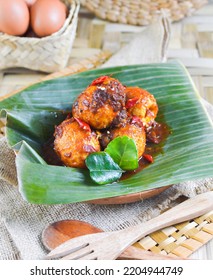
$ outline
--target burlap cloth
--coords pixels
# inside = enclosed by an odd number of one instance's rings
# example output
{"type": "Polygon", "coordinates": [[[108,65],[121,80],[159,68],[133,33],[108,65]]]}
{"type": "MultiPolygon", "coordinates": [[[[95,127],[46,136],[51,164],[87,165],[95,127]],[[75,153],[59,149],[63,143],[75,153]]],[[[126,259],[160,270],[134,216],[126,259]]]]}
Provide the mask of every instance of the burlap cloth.
{"type": "MultiPolygon", "coordinates": [[[[134,203],[121,205],[96,205],[84,203],[79,203],[64,205],[55,205],[51,206],[43,205],[31,205],[23,200],[16,186],[17,184],[14,152],[8,146],[5,138],[1,136],[0,141],[0,238],[0,259],[4,260],[9,259],[21,259],[25,260],[34,259],[40,259],[46,252],[41,242],[41,231],[50,223],[64,219],[77,219],[86,221],[105,230],[114,230],[124,228],[147,220],[157,215],[166,208],[171,207],[180,196],[192,197],[199,193],[205,192],[213,189],[213,178],[194,182],[187,182],[173,186],[157,196],[146,200],[134,203]]],[[[161,19],[155,24],[154,24],[141,33],[137,34],[136,38],[127,46],[122,49],[109,60],[104,66],[131,64],[154,62],[162,62],[165,58],[165,53],[169,37],[169,27],[168,23],[165,19],[161,19]]],[[[204,101],[205,105],[213,120],[213,107],[204,101]]]]}

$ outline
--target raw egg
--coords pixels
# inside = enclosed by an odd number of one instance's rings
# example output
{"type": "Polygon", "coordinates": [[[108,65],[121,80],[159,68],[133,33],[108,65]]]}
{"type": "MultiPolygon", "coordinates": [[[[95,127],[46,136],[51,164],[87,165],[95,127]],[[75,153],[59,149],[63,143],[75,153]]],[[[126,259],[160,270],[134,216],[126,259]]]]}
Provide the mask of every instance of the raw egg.
{"type": "Polygon", "coordinates": [[[66,5],[59,0],[37,0],[34,5],[30,6],[31,26],[33,30],[38,37],[41,37],[48,36],[59,30],[63,25],[65,21],[67,14],[67,9],[66,5]]]}
{"type": "Polygon", "coordinates": [[[29,24],[30,19],[29,18],[29,10],[25,1],[23,0],[0,0],[0,32],[2,32],[11,35],[22,35],[27,31],[29,24]]]}

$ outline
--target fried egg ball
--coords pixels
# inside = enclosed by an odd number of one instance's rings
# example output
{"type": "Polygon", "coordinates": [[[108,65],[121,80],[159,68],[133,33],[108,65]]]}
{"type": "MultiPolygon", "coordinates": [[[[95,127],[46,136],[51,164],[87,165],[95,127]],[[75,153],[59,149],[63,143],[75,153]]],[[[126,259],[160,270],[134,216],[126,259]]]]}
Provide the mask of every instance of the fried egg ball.
{"type": "Polygon", "coordinates": [[[133,118],[132,120],[126,123],[121,127],[108,130],[102,134],[101,139],[101,143],[104,148],[108,145],[110,141],[111,141],[117,137],[122,136],[126,136],[133,139],[135,142],[138,152],[138,158],[140,158],[143,154],[145,150],[146,142],[146,135],[145,130],[141,122],[133,118]]]}
{"type": "Polygon", "coordinates": [[[88,124],[95,129],[104,129],[110,126],[114,119],[119,115],[121,111],[125,109],[125,100],[126,102],[125,87],[116,79],[112,78],[108,76],[101,76],[92,82],[78,97],[74,103],[72,109],[72,113],[73,117],[79,118],[88,124]]]}
{"type": "Polygon", "coordinates": [[[148,126],[153,122],[157,115],[158,111],[158,106],[156,100],[152,94],[151,94],[147,91],[138,87],[127,87],[125,91],[126,93],[126,97],[127,101],[126,102],[126,106],[127,112],[131,115],[136,116],[140,118],[144,126],[148,126]]]}
{"type": "Polygon", "coordinates": [[[70,118],[65,120],[59,125],[55,128],[55,132],[54,134],[55,138],[54,143],[54,149],[57,154],[61,160],[66,166],[78,168],[85,168],[85,160],[87,156],[91,153],[100,151],[100,144],[97,136],[95,132],[90,129],[89,125],[85,123],[78,119],[70,118]]]}

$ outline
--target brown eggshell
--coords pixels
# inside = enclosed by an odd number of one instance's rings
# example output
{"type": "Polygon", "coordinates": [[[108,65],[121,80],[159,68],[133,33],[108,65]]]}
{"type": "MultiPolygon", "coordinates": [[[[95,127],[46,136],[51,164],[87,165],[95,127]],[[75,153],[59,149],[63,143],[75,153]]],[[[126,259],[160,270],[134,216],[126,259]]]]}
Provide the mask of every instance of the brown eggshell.
{"type": "Polygon", "coordinates": [[[9,35],[22,35],[27,31],[29,24],[29,10],[26,4],[23,0],[0,0],[0,31],[9,35]]]}
{"type": "Polygon", "coordinates": [[[63,25],[65,21],[67,12],[67,8],[66,5],[59,0],[37,0],[34,5],[31,6],[30,10],[31,22],[31,26],[34,32],[40,37],[48,36],[58,31],[63,25]]]}

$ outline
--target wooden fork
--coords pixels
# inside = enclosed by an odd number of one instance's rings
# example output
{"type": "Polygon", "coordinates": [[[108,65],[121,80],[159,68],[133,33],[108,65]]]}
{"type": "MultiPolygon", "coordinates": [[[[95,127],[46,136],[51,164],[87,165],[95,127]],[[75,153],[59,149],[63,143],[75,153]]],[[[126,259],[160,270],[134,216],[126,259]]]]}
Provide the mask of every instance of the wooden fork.
{"type": "Polygon", "coordinates": [[[111,232],[104,232],[81,236],[68,240],[50,252],[44,259],[52,259],[81,260],[85,259],[92,260],[106,260],[115,259],[128,247],[145,236],[153,232],[161,229],[202,215],[212,210],[213,210],[213,192],[210,191],[196,196],[183,202],[160,215],[150,220],[138,225],[122,230],[111,232]]]}

